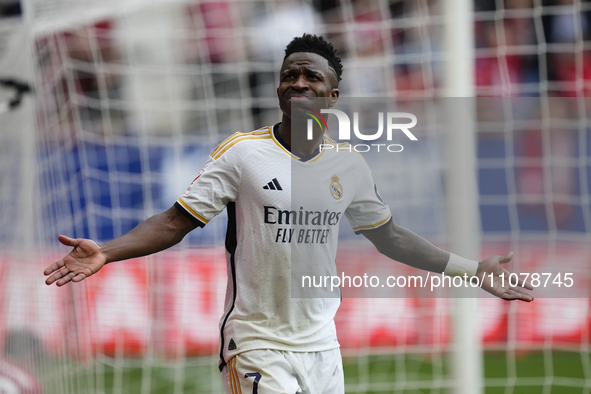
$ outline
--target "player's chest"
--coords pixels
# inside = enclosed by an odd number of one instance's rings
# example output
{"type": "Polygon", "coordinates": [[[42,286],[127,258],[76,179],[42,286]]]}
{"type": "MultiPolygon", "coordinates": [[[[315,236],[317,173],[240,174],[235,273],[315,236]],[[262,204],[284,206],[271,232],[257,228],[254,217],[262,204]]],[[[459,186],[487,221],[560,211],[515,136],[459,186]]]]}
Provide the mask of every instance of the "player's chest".
{"type": "Polygon", "coordinates": [[[355,185],[349,177],[346,170],[309,163],[299,163],[288,158],[261,157],[251,161],[243,168],[241,186],[239,194],[241,200],[248,199],[254,204],[276,206],[286,209],[293,207],[304,207],[308,209],[322,209],[333,208],[337,210],[344,211],[351,201],[355,191],[355,185]]]}

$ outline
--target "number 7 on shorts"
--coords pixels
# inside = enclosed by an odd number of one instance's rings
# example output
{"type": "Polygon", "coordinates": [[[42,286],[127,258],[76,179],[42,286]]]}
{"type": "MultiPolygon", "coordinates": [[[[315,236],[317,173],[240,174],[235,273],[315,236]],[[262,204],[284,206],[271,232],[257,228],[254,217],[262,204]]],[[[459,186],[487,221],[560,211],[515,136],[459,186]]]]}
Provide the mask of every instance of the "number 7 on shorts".
{"type": "Polygon", "coordinates": [[[260,380],[262,376],[259,372],[253,372],[251,373],[247,373],[245,374],[245,378],[247,378],[254,377],[253,388],[252,394],[258,394],[258,383],[260,380]]]}

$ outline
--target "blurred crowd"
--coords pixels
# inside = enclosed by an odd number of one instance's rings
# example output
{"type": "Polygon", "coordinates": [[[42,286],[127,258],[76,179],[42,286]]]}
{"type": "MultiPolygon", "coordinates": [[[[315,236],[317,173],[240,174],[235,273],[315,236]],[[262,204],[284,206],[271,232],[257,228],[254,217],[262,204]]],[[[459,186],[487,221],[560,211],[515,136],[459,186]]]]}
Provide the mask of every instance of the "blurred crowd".
{"type": "MultiPolygon", "coordinates": [[[[225,128],[249,128],[227,120],[237,118],[244,123],[245,107],[249,108],[253,127],[277,119],[274,100],[277,75],[286,42],[305,31],[323,35],[336,46],[345,63],[345,72],[340,92],[350,96],[377,95],[430,97],[437,96],[441,81],[441,63],[445,55],[440,40],[442,27],[441,2],[430,0],[388,0],[240,1],[218,0],[189,3],[173,9],[156,9],[105,21],[39,40],[38,51],[42,65],[56,65],[46,59],[52,39],[60,39],[54,45],[61,54],[60,63],[67,63],[71,73],[64,76],[66,80],[72,76],[76,84],[56,87],[64,95],[78,94],[81,121],[90,121],[105,132],[127,133],[145,129],[154,134],[217,132],[225,128]],[[227,107],[213,117],[203,109],[215,99],[227,107]],[[104,124],[105,115],[110,117],[109,125],[104,124]]],[[[591,32],[591,4],[574,0],[481,0],[475,2],[476,87],[478,96],[587,96],[591,85],[591,55],[588,42],[591,32]]]]}
{"type": "MultiPolygon", "coordinates": [[[[305,32],[321,34],[334,44],[343,59],[345,67],[340,89],[343,96],[440,97],[445,49],[442,44],[442,2],[433,0],[314,0],[250,1],[219,0],[189,2],[127,13],[123,12],[116,18],[38,38],[37,53],[42,85],[37,96],[48,93],[41,112],[41,128],[55,127],[56,112],[60,123],[52,134],[75,138],[82,131],[99,136],[208,136],[212,142],[237,130],[250,130],[279,121],[275,91],[285,46],[292,38],[305,32]]],[[[528,107],[517,108],[515,112],[533,119],[551,116],[575,122],[512,131],[511,149],[506,148],[504,133],[482,134],[478,137],[490,146],[499,145],[497,158],[515,157],[515,187],[505,187],[504,193],[518,193],[523,203],[522,217],[532,216],[532,229],[565,229],[571,231],[585,231],[578,195],[590,193],[579,183],[577,155],[591,153],[579,151],[589,132],[580,131],[581,99],[591,94],[591,2],[578,0],[477,0],[474,5],[476,95],[480,97],[558,97],[564,100],[544,113],[530,114],[528,107]]],[[[506,116],[488,107],[484,119],[502,119],[506,116]]],[[[503,172],[507,162],[500,162],[498,170],[503,172]]],[[[505,185],[510,181],[500,176],[505,185]]]]}
{"type": "Polygon", "coordinates": [[[588,96],[590,92],[591,70],[589,43],[591,36],[590,20],[591,14],[591,3],[572,0],[556,0],[544,2],[544,8],[533,6],[538,3],[531,0],[516,0],[506,1],[504,10],[499,10],[495,7],[496,1],[487,0],[475,2],[477,12],[476,33],[476,44],[478,56],[476,63],[476,82],[479,87],[491,87],[481,91],[489,96],[508,95],[539,95],[545,93],[551,96],[588,96]],[[494,19],[483,16],[494,15],[494,19]]]}

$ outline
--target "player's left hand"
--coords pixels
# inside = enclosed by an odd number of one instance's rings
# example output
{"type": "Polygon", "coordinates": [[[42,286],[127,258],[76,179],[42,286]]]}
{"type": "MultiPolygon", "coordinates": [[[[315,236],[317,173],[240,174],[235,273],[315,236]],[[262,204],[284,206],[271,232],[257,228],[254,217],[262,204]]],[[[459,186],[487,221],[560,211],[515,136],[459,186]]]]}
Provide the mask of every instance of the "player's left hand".
{"type": "Polygon", "coordinates": [[[531,302],[535,298],[528,292],[524,289],[532,290],[534,289],[531,284],[523,281],[521,276],[516,286],[510,286],[509,281],[510,272],[503,268],[502,265],[510,262],[513,257],[513,252],[503,256],[493,256],[486,259],[480,263],[478,271],[476,275],[480,281],[482,289],[502,299],[511,301],[516,300],[531,302]],[[504,280],[500,277],[504,273],[504,280]]]}

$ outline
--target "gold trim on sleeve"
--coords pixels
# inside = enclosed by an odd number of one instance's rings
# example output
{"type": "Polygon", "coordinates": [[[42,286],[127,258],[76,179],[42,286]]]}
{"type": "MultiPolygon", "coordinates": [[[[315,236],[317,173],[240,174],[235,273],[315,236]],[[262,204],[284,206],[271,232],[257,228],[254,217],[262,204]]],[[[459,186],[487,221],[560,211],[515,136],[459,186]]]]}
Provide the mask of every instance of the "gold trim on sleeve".
{"type": "Polygon", "coordinates": [[[391,218],[391,214],[389,214],[387,218],[377,223],[371,225],[367,225],[355,227],[354,226],[353,231],[364,230],[376,228],[386,223],[391,218]]]}
{"type": "Polygon", "coordinates": [[[207,222],[209,221],[195,211],[186,203],[180,198],[176,201],[178,202],[192,215],[205,224],[209,223],[207,222]]]}

